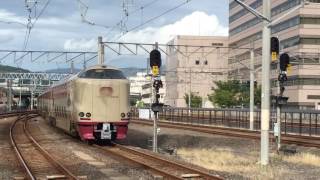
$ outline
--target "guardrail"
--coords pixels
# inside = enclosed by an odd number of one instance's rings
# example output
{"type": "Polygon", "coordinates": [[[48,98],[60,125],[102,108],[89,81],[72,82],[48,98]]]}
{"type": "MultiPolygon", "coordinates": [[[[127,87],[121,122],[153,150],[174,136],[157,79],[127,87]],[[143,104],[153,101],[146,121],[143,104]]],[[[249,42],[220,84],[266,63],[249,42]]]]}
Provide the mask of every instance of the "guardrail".
{"type": "MultiPolygon", "coordinates": [[[[179,108],[165,107],[163,111],[159,113],[160,120],[167,120],[167,121],[184,123],[200,125],[210,125],[227,127],[249,129],[250,123],[249,118],[250,114],[249,109],[227,109],[193,108],[179,108]]],[[[281,111],[281,130],[283,134],[295,134],[311,136],[320,136],[320,111],[314,110],[291,110],[287,109],[281,111]]],[[[260,130],[261,120],[261,114],[260,110],[254,110],[254,130],[260,130]]],[[[272,132],[274,124],[276,121],[276,112],[271,110],[270,129],[272,132]]],[[[134,118],[139,118],[139,113],[137,108],[132,108],[132,114],[134,118]]]]}

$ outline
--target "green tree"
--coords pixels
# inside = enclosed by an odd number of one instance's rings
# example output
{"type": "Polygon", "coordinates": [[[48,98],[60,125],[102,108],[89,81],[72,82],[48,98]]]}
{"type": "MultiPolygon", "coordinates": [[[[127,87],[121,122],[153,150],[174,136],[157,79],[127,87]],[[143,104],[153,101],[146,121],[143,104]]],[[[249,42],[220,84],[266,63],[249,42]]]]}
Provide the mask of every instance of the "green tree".
{"type": "MultiPolygon", "coordinates": [[[[196,95],[193,93],[191,93],[191,104],[190,104],[192,108],[200,108],[202,105],[202,98],[200,96],[196,95]]],[[[189,104],[189,94],[185,94],[184,98],[187,105],[189,104]]]]}
{"type": "MultiPolygon", "coordinates": [[[[228,108],[238,106],[249,106],[250,98],[250,89],[249,84],[245,83],[241,83],[241,82],[236,80],[233,80],[229,81],[225,81],[227,82],[220,81],[216,82],[216,88],[213,88],[214,92],[212,94],[208,95],[210,101],[215,105],[220,107],[224,107],[228,108]]],[[[261,100],[261,88],[259,87],[255,89],[255,104],[260,104],[261,100]]]]}

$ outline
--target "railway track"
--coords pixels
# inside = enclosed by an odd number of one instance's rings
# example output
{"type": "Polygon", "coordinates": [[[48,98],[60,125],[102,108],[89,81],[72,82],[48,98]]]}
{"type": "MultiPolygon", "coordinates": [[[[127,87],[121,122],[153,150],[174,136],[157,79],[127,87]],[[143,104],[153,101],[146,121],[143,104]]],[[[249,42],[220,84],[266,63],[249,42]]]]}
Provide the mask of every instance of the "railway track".
{"type": "Polygon", "coordinates": [[[97,147],[101,149],[107,153],[119,157],[123,158],[129,161],[142,166],[150,170],[156,174],[161,176],[165,179],[175,179],[179,180],[186,179],[199,179],[212,180],[216,179],[218,180],[223,178],[213,175],[207,172],[200,170],[196,168],[165,159],[165,158],[140,150],[138,150],[125,146],[114,143],[112,147],[103,147],[95,145],[97,147]]]}
{"type": "Polygon", "coordinates": [[[20,114],[17,119],[12,125],[10,129],[10,137],[11,143],[16,154],[22,166],[25,171],[27,178],[28,179],[79,179],[75,175],[71,173],[68,169],[59,162],[42,147],[33,137],[28,130],[27,125],[28,127],[28,120],[29,120],[39,115],[29,113],[24,115],[20,114]]]}
{"type": "MultiPolygon", "coordinates": [[[[235,137],[247,138],[251,139],[260,140],[260,131],[254,131],[243,129],[232,128],[218,127],[202,125],[198,125],[182,123],[176,123],[164,121],[158,121],[158,125],[161,127],[180,129],[201,132],[211,134],[215,134],[228,136],[235,137]]],[[[282,134],[281,136],[281,140],[283,143],[290,144],[294,144],[309,147],[313,147],[320,148],[320,137],[316,137],[297,135],[282,134]]],[[[141,120],[134,119],[136,120],[131,120],[131,123],[146,125],[152,126],[154,122],[147,120],[141,120]]],[[[273,141],[274,137],[272,133],[270,133],[270,140],[273,141]]]]}

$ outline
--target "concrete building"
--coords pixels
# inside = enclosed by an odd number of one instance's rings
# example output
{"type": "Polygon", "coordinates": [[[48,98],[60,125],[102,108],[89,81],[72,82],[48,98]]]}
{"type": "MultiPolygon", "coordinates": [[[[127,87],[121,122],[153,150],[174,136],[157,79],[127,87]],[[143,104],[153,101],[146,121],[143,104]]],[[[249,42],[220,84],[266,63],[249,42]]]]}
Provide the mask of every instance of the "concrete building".
{"type": "Polygon", "coordinates": [[[166,51],[168,55],[166,59],[166,70],[165,77],[167,86],[166,91],[165,104],[176,107],[187,107],[187,105],[184,96],[191,92],[202,97],[203,102],[202,107],[212,107],[212,103],[208,99],[208,94],[212,94],[212,87],[216,86],[213,81],[226,80],[227,72],[228,49],[224,48],[224,47],[228,46],[228,37],[200,36],[177,36],[167,44],[176,46],[169,46],[166,51]]]}
{"type": "Polygon", "coordinates": [[[142,87],[145,83],[146,85],[146,77],[147,73],[143,72],[138,72],[137,71],[136,76],[132,76],[128,78],[130,82],[130,96],[137,96],[141,97],[142,89],[142,87]]]}
{"type": "MultiPolygon", "coordinates": [[[[136,75],[136,76],[129,77],[130,85],[130,98],[135,99],[143,100],[144,104],[149,105],[150,103],[150,98],[152,94],[151,92],[152,84],[151,80],[150,79],[151,77],[146,75],[148,74],[145,72],[138,72],[136,75]]],[[[160,96],[160,102],[162,103],[164,102],[164,98],[166,93],[165,88],[166,90],[166,85],[164,76],[161,76],[161,79],[164,87],[159,90],[160,96]]]]}
{"type": "MultiPolygon", "coordinates": [[[[284,95],[289,97],[288,106],[286,107],[305,109],[320,109],[320,80],[319,82],[320,73],[320,0],[308,0],[302,7],[297,9],[292,13],[274,24],[272,27],[272,36],[278,37],[280,41],[280,52],[286,52],[290,55],[293,66],[288,78],[284,95]]],[[[261,65],[262,23],[260,20],[239,5],[234,0],[230,0],[229,9],[229,45],[236,48],[231,50],[228,63],[230,68],[229,77],[235,79],[245,80],[249,79],[249,70],[243,64],[249,65],[249,54],[248,50],[238,48],[255,48],[255,67],[259,68],[261,65]]],[[[304,0],[271,0],[272,11],[271,11],[272,19],[276,19],[301,4],[304,0]]],[[[276,65],[272,65],[270,77],[272,80],[272,93],[276,95],[276,81],[278,74],[276,71],[276,65]]],[[[262,0],[244,0],[245,3],[261,12],[262,10],[262,0]]],[[[261,81],[261,74],[257,71],[257,80],[261,81]]]]}

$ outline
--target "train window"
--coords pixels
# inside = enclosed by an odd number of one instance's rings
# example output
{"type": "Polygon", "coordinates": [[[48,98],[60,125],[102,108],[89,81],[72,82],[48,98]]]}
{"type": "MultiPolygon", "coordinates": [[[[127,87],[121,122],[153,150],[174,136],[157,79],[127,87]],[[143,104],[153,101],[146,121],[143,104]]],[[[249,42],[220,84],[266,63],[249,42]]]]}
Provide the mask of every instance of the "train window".
{"type": "Polygon", "coordinates": [[[79,74],[79,77],[82,78],[100,79],[126,79],[126,78],[122,72],[118,70],[112,69],[92,69],[87,71],[86,71],[79,74]]]}

